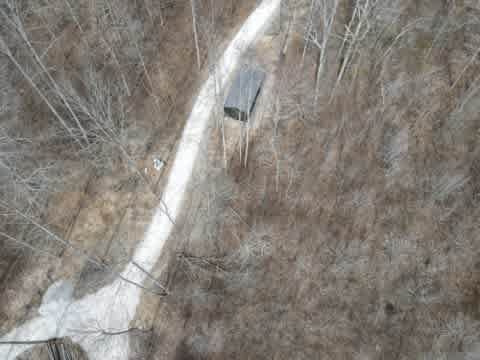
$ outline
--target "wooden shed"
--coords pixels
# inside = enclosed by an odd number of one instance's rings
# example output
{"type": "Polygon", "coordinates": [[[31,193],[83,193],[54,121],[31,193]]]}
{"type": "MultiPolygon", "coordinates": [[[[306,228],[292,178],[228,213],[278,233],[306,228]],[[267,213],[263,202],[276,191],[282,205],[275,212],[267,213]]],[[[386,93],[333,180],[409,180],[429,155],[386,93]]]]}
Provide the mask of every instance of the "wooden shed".
{"type": "Polygon", "coordinates": [[[237,74],[230,88],[224,104],[224,110],[225,114],[235,119],[243,121],[247,121],[254,108],[255,104],[265,78],[265,73],[262,69],[250,67],[243,67],[237,74]]]}

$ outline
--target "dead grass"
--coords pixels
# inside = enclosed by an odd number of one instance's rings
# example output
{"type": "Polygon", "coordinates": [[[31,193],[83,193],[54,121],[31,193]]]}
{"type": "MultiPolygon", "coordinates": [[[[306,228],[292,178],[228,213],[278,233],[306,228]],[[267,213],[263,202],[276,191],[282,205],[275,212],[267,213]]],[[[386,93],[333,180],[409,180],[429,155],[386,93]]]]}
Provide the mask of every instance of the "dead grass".
{"type": "MultiPolygon", "coordinates": [[[[188,238],[178,250],[205,261],[231,256],[244,246],[250,247],[253,232],[267,250],[245,268],[228,275],[228,269],[194,265],[173,259],[170,265],[170,283],[175,297],[161,309],[156,332],[163,340],[153,358],[235,359],[262,358],[285,359],[341,358],[376,359],[408,359],[474,350],[479,338],[479,313],[477,177],[479,96],[476,75],[480,69],[475,53],[478,31],[473,34],[472,14],[479,10],[455,2],[378,2],[372,10],[371,29],[358,44],[332,99],[331,79],[338,75],[336,61],[341,42],[333,41],[328,66],[317,106],[311,105],[318,51],[309,49],[303,68],[299,67],[303,46],[294,42],[276,74],[277,94],[264,94],[272,105],[250,140],[248,167],[241,165],[238,154],[232,154],[221,184],[229,184],[229,199],[218,208],[221,215],[208,216],[204,186],[193,195],[180,239],[188,238]],[[277,155],[272,150],[271,141],[276,135],[277,155]],[[279,96],[281,107],[277,114],[275,96],[279,96]],[[274,115],[281,118],[274,132],[274,115]]],[[[221,162],[220,148],[211,158],[214,167],[221,162]]],[[[207,198],[212,208],[218,206],[212,196],[207,198]]]]}
{"type": "MultiPolygon", "coordinates": [[[[214,128],[182,219],[156,274],[168,285],[171,295],[164,300],[145,294],[136,321],[144,328],[154,327],[149,338],[132,336],[136,357],[156,359],[407,359],[474,351],[480,337],[478,237],[479,148],[479,44],[478,6],[474,1],[375,1],[354,16],[352,1],[340,1],[332,39],[328,42],[317,102],[314,93],[320,55],[318,47],[309,44],[304,55],[309,2],[299,0],[293,35],[285,57],[278,60],[282,42],[274,35],[256,49],[258,60],[274,74],[273,92],[262,94],[262,111],[250,137],[247,167],[231,152],[227,169],[222,169],[222,149],[214,128]],[[343,44],[346,23],[354,30],[364,14],[368,14],[368,30],[351,43],[351,33],[343,44]]],[[[156,153],[167,162],[201,78],[192,72],[196,62],[191,41],[189,3],[164,10],[162,31],[156,31],[161,19],[130,3],[118,8],[145,34],[139,39],[145,68],[124,32],[120,37],[104,22],[106,40],[117,46],[127,83],[131,84],[127,145],[142,170],[156,153]]],[[[124,261],[139,238],[156,197],[139,190],[139,185],[118,161],[111,168],[77,180],[77,184],[51,197],[44,220],[81,247],[104,254],[110,261],[124,261]]],[[[9,247],[0,261],[2,296],[1,326],[5,330],[31,315],[49,281],[64,276],[79,279],[77,290],[79,296],[110,280],[67,252],[54,264],[9,247]]],[[[9,126],[19,126],[22,134],[39,140],[38,148],[67,158],[68,169],[85,169],[74,154],[59,152],[69,145],[45,124],[46,110],[22,80],[18,79],[18,95],[9,97],[25,112],[10,118],[9,126]]],[[[75,25],[71,20],[62,29],[65,35],[49,54],[47,61],[77,71],[86,55],[73,46],[75,25]]],[[[251,10],[252,2],[224,2],[213,41],[224,41],[251,10]]],[[[87,34],[96,34],[98,24],[89,17],[94,10],[85,6],[77,10],[87,34]]],[[[101,41],[89,35],[93,58],[99,61],[106,52],[92,45],[101,41]]],[[[201,43],[212,39],[207,22],[200,29],[201,43]]],[[[155,190],[162,189],[162,176],[157,174],[150,180],[155,190]]],[[[215,59],[215,52],[202,48],[206,65],[215,59]]],[[[106,72],[115,71],[115,60],[110,53],[106,72]]],[[[204,17],[212,13],[206,1],[199,10],[204,17]]],[[[43,32],[36,41],[45,41],[43,32]]]]}
{"type": "MultiPolygon", "coordinates": [[[[9,136],[27,141],[30,146],[21,156],[28,155],[27,171],[35,171],[40,164],[53,163],[57,167],[47,174],[57,182],[49,190],[41,192],[41,204],[28,213],[56,234],[90,254],[98,255],[115,269],[121,269],[142,237],[158,200],[162,176],[168,169],[170,157],[188,114],[191,102],[207,70],[207,52],[223,44],[250,11],[251,3],[225,3],[223,8],[217,7],[216,25],[219,34],[214,44],[201,37],[203,65],[201,71],[192,71],[195,60],[192,43],[190,6],[182,2],[169,3],[164,7],[115,0],[95,3],[102,8],[91,8],[92,2],[70,2],[74,17],[64,1],[50,0],[42,3],[18,0],[19,8],[28,34],[52,75],[75,105],[74,110],[88,120],[88,111],[98,111],[99,95],[109,95],[113,90],[112,107],[122,101],[123,113],[115,112],[109,121],[123,120],[120,131],[92,139],[92,145],[81,149],[55,122],[48,108],[6,58],[0,57],[0,87],[9,90],[0,96],[0,117],[2,128],[9,136]],[[158,158],[167,164],[161,173],[153,169],[152,162],[158,158]],[[88,75],[100,74],[95,87],[87,81],[88,75]],[[103,7],[112,4],[116,14],[103,7]]],[[[86,265],[85,260],[30,226],[22,224],[18,217],[12,216],[9,208],[9,218],[1,217],[0,229],[28,244],[40,248],[43,252],[27,251],[19,244],[1,239],[2,253],[0,265],[0,277],[3,296],[0,305],[0,329],[2,333],[35,315],[43,293],[50,284],[61,278],[70,278],[76,285],[76,297],[92,292],[112,280],[110,275],[103,270],[86,265]]],[[[6,28],[6,23],[2,21],[1,32],[22,65],[52,100],[56,95],[46,84],[45,74],[35,72],[36,68],[16,36],[6,28]]],[[[15,200],[20,209],[25,209],[25,192],[7,192],[18,185],[12,180],[8,189],[2,184],[0,195],[4,201],[6,194],[15,200]]],[[[63,116],[70,116],[58,95],[54,104],[63,116]]],[[[98,114],[105,117],[111,109],[103,103],[98,114]]],[[[210,11],[207,6],[200,9],[202,17],[210,11]]],[[[74,124],[73,118],[67,117],[68,124],[74,124]]],[[[4,148],[1,143],[1,161],[4,148]]]]}

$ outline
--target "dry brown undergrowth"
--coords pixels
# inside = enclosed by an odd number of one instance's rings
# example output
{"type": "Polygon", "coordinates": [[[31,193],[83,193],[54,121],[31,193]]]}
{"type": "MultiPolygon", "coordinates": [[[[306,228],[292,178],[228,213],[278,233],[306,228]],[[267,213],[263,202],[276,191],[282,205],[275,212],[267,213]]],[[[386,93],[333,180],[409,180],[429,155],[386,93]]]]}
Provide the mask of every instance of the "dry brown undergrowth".
{"type": "MultiPolygon", "coordinates": [[[[146,328],[154,326],[150,339],[132,337],[132,347],[140,358],[165,359],[389,359],[436,358],[445,353],[474,351],[480,338],[478,197],[480,169],[478,163],[480,9],[475,0],[369,0],[308,0],[285,2],[283,30],[294,19],[293,30],[285,58],[269,59],[276,64],[272,91],[263,94],[264,116],[250,138],[248,164],[242,167],[237,154],[232,154],[227,171],[221,170],[222,150],[215,129],[207,152],[211,166],[194,180],[194,190],[175,240],[170,243],[170,261],[162,276],[172,295],[158,307],[158,300],[145,295],[137,320],[146,328]]],[[[191,69],[196,65],[194,50],[175,43],[192,36],[152,39],[146,30],[144,51],[151,53],[179,49],[168,53],[170,60],[151,71],[149,80],[133,47],[135,66],[127,59],[120,59],[127,83],[140,84],[133,95],[139,108],[155,109],[155,101],[139,101],[147,94],[167,94],[158,105],[168,114],[173,101],[181,109],[188,109],[189,99],[181,96],[188,88],[189,71],[172,75],[181,60],[188,57],[191,69]]],[[[16,72],[11,74],[25,93],[21,98],[28,112],[10,121],[31,122],[24,130],[40,136],[54,153],[66,147],[42,121],[47,112],[16,72]]],[[[25,304],[37,301],[48,275],[41,273],[23,288],[29,300],[16,305],[10,298],[2,324],[7,327],[18,321],[18,314],[29,314],[25,304]]],[[[134,26],[158,26],[160,12],[150,24],[147,8],[136,9],[129,1],[134,26]]],[[[156,119],[152,112],[137,110],[137,122],[147,124],[141,138],[152,129],[156,119]]],[[[189,23],[188,12],[172,13],[170,20],[165,9],[165,21],[173,26],[189,23]]],[[[29,257],[18,257],[13,250],[0,258],[7,268],[15,260],[21,269],[29,257]]],[[[282,47],[283,35],[269,38],[278,55],[282,47]]],[[[256,56],[261,64],[267,51],[259,46],[256,56]]],[[[199,34],[211,40],[208,23],[199,34]]],[[[67,47],[76,56],[85,56],[79,48],[67,47]]],[[[116,60],[110,56],[106,66],[114,70],[116,60]]],[[[10,137],[29,149],[22,136],[10,137]]],[[[51,57],[63,59],[63,51],[52,51],[51,57]]],[[[225,0],[224,5],[233,11],[236,5],[225,0]]],[[[65,30],[72,32],[76,25],[70,21],[65,30]]],[[[116,46],[129,46],[121,36],[116,46]]],[[[213,62],[216,54],[208,52],[209,63],[213,62]]],[[[114,212],[106,212],[105,218],[117,216],[114,212]]],[[[77,61],[67,63],[76,71],[77,61]]],[[[118,87],[125,87],[120,75],[118,87]]]]}
{"type": "MultiPolygon", "coordinates": [[[[479,85],[480,9],[474,1],[339,1],[329,41],[323,58],[317,49],[325,34],[321,14],[332,13],[333,0],[314,1],[313,21],[309,29],[310,1],[297,2],[297,32],[276,72],[276,91],[266,94],[268,109],[251,139],[247,168],[240,164],[238,153],[233,154],[226,175],[211,169],[206,182],[219,189],[215,192],[200,186],[185,217],[187,226],[179,239],[187,238],[171,266],[171,285],[178,297],[162,308],[155,334],[162,340],[152,358],[204,359],[410,359],[437,358],[448,353],[476,351],[480,337],[478,195],[479,85]],[[225,266],[225,260],[241,252],[249,265],[235,269],[225,266]],[[326,65],[321,72],[318,99],[315,104],[315,81],[322,58],[326,65]]],[[[216,165],[221,163],[220,154],[210,159],[216,165]]],[[[222,142],[214,142],[219,153],[222,142]]]]}

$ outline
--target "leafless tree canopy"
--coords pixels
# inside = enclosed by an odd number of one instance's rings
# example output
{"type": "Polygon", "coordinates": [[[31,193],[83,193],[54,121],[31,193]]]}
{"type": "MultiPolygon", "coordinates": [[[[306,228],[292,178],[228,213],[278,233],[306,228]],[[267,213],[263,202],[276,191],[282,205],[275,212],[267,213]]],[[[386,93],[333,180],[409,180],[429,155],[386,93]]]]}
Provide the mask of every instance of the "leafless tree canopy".
{"type": "MultiPolygon", "coordinates": [[[[181,217],[157,267],[140,286],[144,291],[132,329],[150,329],[129,333],[133,350],[141,359],[414,359],[440,359],[458,355],[478,356],[480,336],[479,221],[480,6],[475,0],[283,0],[274,24],[241,62],[262,66],[268,74],[252,120],[238,128],[223,116],[223,91],[215,91],[216,104],[210,129],[195,170],[181,217]]],[[[82,294],[91,292],[92,282],[104,284],[117,277],[141,238],[164,185],[181,131],[198,89],[209,73],[216,76],[218,59],[239,26],[259,2],[222,0],[146,1],[0,0],[0,281],[5,294],[0,301],[0,331],[5,332],[34,314],[43,293],[54,278],[74,277],[82,294]]],[[[39,353],[47,356],[45,343],[39,353]]]]}

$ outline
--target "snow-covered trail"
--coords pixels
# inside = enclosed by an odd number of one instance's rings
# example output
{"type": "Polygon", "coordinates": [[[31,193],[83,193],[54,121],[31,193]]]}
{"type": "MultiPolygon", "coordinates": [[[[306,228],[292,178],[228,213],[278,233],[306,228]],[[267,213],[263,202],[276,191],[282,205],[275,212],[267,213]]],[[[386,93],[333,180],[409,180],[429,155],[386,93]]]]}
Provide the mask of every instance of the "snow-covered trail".
{"type": "MultiPolygon", "coordinates": [[[[217,66],[216,76],[210,75],[200,91],[185,126],[163,195],[161,203],[155,214],[143,240],[136,249],[132,262],[128,264],[122,273],[124,277],[137,283],[143,283],[147,275],[133,263],[137,263],[147,272],[151,271],[161,254],[165,243],[170,235],[174,225],[170,219],[176,219],[181,207],[199,149],[202,140],[215,103],[215,94],[224,88],[244,52],[269,24],[279,7],[281,0],[264,0],[249,17],[226,49],[217,66]],[[168,208],[168,216],[164,210],[168,208]]],[[[90,295],[76,301],[72,301],[73,287],[69,281],[61,281],[51,286],[44,296],[38,317],[28,321],[2,337],[0,341],[24,340],[41,340],[56,337],[70,336],[83,347],[91,360],[104,359],[127,360],[129,350],[128,335],[103,336],[100,330],[117,331],[126,329],[134,316],[141,297],[141,288],[117,279],[111,284],[90,295]]],[[[11,359],[28,349],[31,345],[0,346],[0,359],[11,359]]]]}

